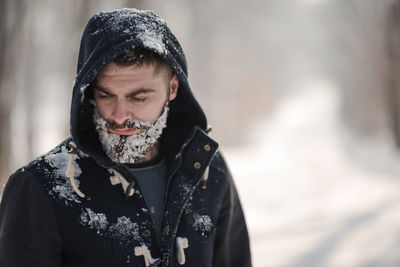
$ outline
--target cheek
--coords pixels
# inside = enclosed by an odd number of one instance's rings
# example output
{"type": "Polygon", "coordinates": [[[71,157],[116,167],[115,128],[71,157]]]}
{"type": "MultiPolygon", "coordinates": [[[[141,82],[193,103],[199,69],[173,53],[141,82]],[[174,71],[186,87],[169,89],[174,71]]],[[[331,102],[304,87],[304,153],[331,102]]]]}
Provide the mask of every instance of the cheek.
{"type": "Polygon", "coordinates": [[[137,108],[135,114],[139,117],[137,118],[144,121],[148,121],[152,123],[153,123],[157,120],[164,110],[166,99],[167,96],[162,95],[162,96],[157,97],[157,99],[153,98],[150,102],[142,106],[137,108]]]}
{"type": "Polygon", "coordinates": [[[95,100],[95,104],[96,102],[97,109],[101,117],[106,119],[110,118],[112,112],[112,108],[108,105],[104,103],[102,102],[104,101],[98,101],[96,98],[95,100]]]}
{"type": "Polygon", "coordinates": [[[154,123],[158,118],[161,114],[164,106],[163,103],[159,103],[155,104],[149,104],[148,106],[140,108],[139,107],[135,113],[137,115],[137,119],[144,121],[148,121],[152,123],[154,123]]]}

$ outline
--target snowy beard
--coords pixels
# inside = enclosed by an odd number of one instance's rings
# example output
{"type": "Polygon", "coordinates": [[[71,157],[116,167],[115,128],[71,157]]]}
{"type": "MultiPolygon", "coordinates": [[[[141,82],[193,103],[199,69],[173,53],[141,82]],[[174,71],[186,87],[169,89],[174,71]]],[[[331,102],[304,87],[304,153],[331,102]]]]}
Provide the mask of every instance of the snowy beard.
{"type": "Polygon", "coordinates": [[[130,119],[125,122],[123,128],[129,129],[133,127],[139,131],[139,134],[129,135],[120,135],[109,132],[109,128],[113,128],[114,122],[108,122],[104,119],[100,115],[94,101],[91,102],[94,106],[93,121],[104,151],[111,160],[117,164],[124,163],[136,163],[137,161],[146,157],[148,151],[155,146],[158,142],[163,130],[166,126],[169,108],[167,101],[164,107],[163,113],[159,117],[153,124],[147,121],[142,121],[134,119],[130,119]]]}

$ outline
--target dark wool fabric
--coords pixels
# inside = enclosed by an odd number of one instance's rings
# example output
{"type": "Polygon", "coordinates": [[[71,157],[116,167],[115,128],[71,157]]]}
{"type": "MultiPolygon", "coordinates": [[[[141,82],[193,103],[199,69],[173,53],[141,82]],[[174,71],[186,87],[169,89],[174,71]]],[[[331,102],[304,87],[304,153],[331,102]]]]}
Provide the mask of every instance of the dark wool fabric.
{"type": "Polygon", "coordinates": [[[70,119],[71,137],[46,154],[36,159],[13,174],[6,185],[0,206],[0,266],[64,266],[145,266],[145,255],[152,266],[182,266],[201,267],[214,266],[225,267],[229,266],[242,267],[252,266],[247,228],[238,195],[229,171],[218,149],[218,144],[205,133],[207,125],[206,117],[191,91],[187,78],[188,70],[183,50],[165,22],[152,12],[133,9],[122,9],[114,11],[98,13],[90,19],[83,33],[79,54],[77,73],[73,90],[70,119]],[[161,222],[161,238],[157,238],[156,228],[141,190],[147,195],[145,186],[140,189],[127,164],[115,164],[104,153],[92,120],[92,109],[87,89],[101,69],[126,49],[138,46],[154,51],[170,66],[179,78],[178,96],[171,102],[167,125],[161,137],[161,149],[164,153],[166,168],[166,181],[163,215],[161,222]],[[187,240],[188,246],[182,247],[178,240],[187,240]]]}

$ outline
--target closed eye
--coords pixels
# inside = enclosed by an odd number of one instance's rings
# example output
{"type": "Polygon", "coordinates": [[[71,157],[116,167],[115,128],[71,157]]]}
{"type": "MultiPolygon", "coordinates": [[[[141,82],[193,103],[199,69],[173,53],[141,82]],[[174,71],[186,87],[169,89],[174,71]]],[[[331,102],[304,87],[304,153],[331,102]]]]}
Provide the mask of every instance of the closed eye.
{"type": "Polygon", "coordinates": [[[96,94],[98,98],[105,99],[112,97],[113,95],[106,90],[102,88],[98,87],[96,88],[95,89],[95,94],[96,94]]]}
{"type": "Polygon", "coordinates": [[[137,102],[141,102],[141,103],[145,102],[150,98],[148,97],[133,97],[132,95],[131,99],[137,102]]]}
{"type": "Polygon", "coordinates": [[[103,99],[108,98],[112,97],[111,96],[110,94],[104,93],[100,92],[102,93],[98,93],[98,97],[103,99]]]}

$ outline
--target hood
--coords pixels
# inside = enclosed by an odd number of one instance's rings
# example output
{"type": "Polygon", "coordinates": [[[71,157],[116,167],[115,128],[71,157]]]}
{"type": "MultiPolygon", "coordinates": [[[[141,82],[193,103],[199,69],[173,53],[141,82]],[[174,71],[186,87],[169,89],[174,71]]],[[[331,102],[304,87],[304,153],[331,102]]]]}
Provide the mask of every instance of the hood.
{"type": "Polygon", "coordinates": [[[188,82],[188,74],[186,58],[179,43],[168,27],[165,21],[151,11],[144,11],[125,8],[108,12],[101,12],[93,16],[89,21],[83,33],[81,41],[77,69],[77,74],[74,83],[70,119],[70,129],[73,140],[79,149],[92,157],[102,166],[109,167],[115,165],[104,153],[92,120],[93,112],[88,91],[89,86],[104,66],[122,53],[126,48],[141,47],[151,50],[159,55],[173,70],[179,78],[179,85],[177,97],[170,104],[170,111],[167,122],[167,127],[163,130],[162,141],[163,149],[169,154],[178,154],[180,148],[195,126],[206,131],[207,123],[205,114],[194,97],[188,82]]]}

